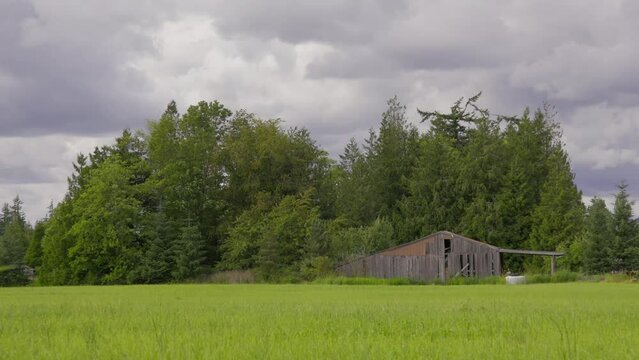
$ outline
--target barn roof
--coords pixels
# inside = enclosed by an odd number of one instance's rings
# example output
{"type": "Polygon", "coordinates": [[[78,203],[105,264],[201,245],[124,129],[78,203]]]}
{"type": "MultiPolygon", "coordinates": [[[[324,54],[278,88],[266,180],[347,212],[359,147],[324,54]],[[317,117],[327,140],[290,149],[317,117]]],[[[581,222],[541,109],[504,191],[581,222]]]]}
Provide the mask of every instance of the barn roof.
{"type": "Polygon", "coordinates": [[[532,250],[528,250],[508,249],[500,248],[499,251],[501,253],[520,254],[531,255],[552,256],[564,256],[565,252],[544,251],[532,250]]]}
{"type": "Polygon", "coordinates": [[[447,231],[438,231],[440,232],[433,233],[410,242],[405,243],[378,251],[369,255],[373,255],[408,246],[438,235],[443,235],[444,239],[460,238],[466,241],[476,243],[490,248],[501,253],[535,255],[550,256],[562,256],[566,254],[563,252],[546,251],[532,250],[524,250],[500,248],[490,244],[447,231]]]}
{"type": "Polygon", "coordinates": [[[472,239],[447,231],[440,231],[417,239],[413,241],[405,243],[392,247],[381,250],[370,255],[372,255],[408,246],[438,235],[443,235],[444,239],[451,239],[455,237],[463,239],[463,240],[479,244],[483,246],[489,247],[495,250],[499,250],[499,248],[494,246],[487,243],[472,239]]]}

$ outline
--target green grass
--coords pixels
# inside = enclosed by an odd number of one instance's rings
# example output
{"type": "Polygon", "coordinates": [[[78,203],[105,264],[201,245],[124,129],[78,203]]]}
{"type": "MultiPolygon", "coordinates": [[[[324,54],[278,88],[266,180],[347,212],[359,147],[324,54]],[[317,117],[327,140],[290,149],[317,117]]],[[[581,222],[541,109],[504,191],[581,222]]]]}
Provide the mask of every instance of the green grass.
{"type": "Polygon", "coordinates": [[[340,359],[345,358],[368,359],[408,358],[419,359],[638,359],[639,353],[639,286],[631,283],[576,283],[517,286],[490,285],[474,286],[394,286],[280,285],[170,285],[148,286],[1,288],[0,293],[0,359],[150,359],[213,358],[340,359]]]}

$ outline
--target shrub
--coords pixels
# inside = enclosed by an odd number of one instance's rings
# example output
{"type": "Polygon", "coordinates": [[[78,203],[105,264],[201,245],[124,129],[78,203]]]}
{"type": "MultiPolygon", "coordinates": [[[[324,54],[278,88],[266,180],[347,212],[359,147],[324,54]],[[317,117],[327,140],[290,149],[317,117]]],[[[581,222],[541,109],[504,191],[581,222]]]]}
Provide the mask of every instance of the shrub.
{"type": "Polygon", "coordinates": [[[574,282],[578,280],[579,278],[579,274],[575,272],[565,271],[559,271],[552,275],[551,278],[551,282],[556,283],[570,282],[574,282]]]}
{"type": "Polygon", "coordinates": [[[301,262],[300,271],[303,277],[307,280],[312,280],[320,277],[331,276],[334,272],[334,264],[332,260],[328,257],[324,256],[319,256],[308,259],[301,262]]]}
{"type": "Polygon", "coordinates": [[[30,280],[19,266],[11,266],[9,267],[4,267],[0,269],[0,287],[17,286],[23,286],[29,284],[30,280]]]}
{"type": "Polygon", "coordinates": [[[221,271],[202,277],[200,282],[211,283],[231,284],[238,283],[255,283],[256,281],[255,276],[251,270],[229,270],[227,271],[221,271]]]}

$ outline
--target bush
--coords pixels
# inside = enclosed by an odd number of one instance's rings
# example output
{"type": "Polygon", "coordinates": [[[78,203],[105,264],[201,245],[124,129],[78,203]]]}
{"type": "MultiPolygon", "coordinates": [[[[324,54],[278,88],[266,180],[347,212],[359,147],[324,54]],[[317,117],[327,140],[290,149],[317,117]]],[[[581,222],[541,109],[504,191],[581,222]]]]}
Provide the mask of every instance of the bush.
{"type": "Polygon", "coordinates": [[[228,284],[241,283],[255,283],[256,281],[255,276],[251,270],[230,270],[226,271],[221,271],[210,274],[199,278],[197,282],[212,283],[228,284]]]}
{"type": "Polygon", "coordinates": [[[303,261],[300,267],[300,271],[303,277],[307,280],[311,280],[315,279],[319,277],[324,277],[332,275],[334,272],[334,264],[332,260],[328,257],[324,256],[319,256],[314,258],[306,259],[303,261]]]}
{"type": "Polygon", "coordinates": [[[30,280],[29,279],[20,267],[14,266],[4,267],[0,269],[0,287],[19,286],[23,286],[29,284],[30,280]]]}
{"type": "Polygon", "coordinates": [[[558,271],[558,272],[551,276],[551,282],[555,283],[574,282],[579,280],[579,274],[575,272],[565,271],[558,271]]]}

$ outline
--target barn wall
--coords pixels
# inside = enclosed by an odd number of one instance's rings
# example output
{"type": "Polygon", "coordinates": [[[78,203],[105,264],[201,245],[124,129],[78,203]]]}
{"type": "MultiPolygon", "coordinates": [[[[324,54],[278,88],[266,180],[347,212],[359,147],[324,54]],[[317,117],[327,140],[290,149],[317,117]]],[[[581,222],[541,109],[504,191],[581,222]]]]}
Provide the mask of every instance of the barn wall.
{"type": "Polygon", "coordinates": [[[433,245],[436,245],[436,236],[431,236],[426,238],[419,241],[402,246],[389,249],[379,252],[380,255],[391,256],[420,256],[430,254],[437,254],[436,249],[433,245]]]}
{"type": "Polygon", "coordinates": [[[501,271],[499,261],[499,254],[497,249],[489,245],[468,239],[456,235],[452,237],[450,253],[444,254],[444,259],[448,257],[448,265],[445,273],[447,277],[452,277],[458,274],[465,276],[477,276],[482,277],[494,275],[499,275],[501,271]]]}
{"type": "Polygon", "coordinates": [[[425,281],[433,280],[439,277],[438,271],[439,257],[435,255],[409,256],[403,256],[399,255],[391,256],[376,254],[343,265],[338,268],[338,272],[343,276],[356,277],[398,278],[406,278],[425,281]]]}
{"type": "Polygon", "coordinates": [[[360,276],[384,278],[408,278],[418,280],[430,281],[438,278],[443,280],[458,275],[469,277],[482,277],[501,274],[500,256],[498,250],[492,246],[456,235],[450,236],[450,233],[437,233],[422,240],[365,257],[356,260],[338,267],[337,272],[345,276],[360,276]]]}

